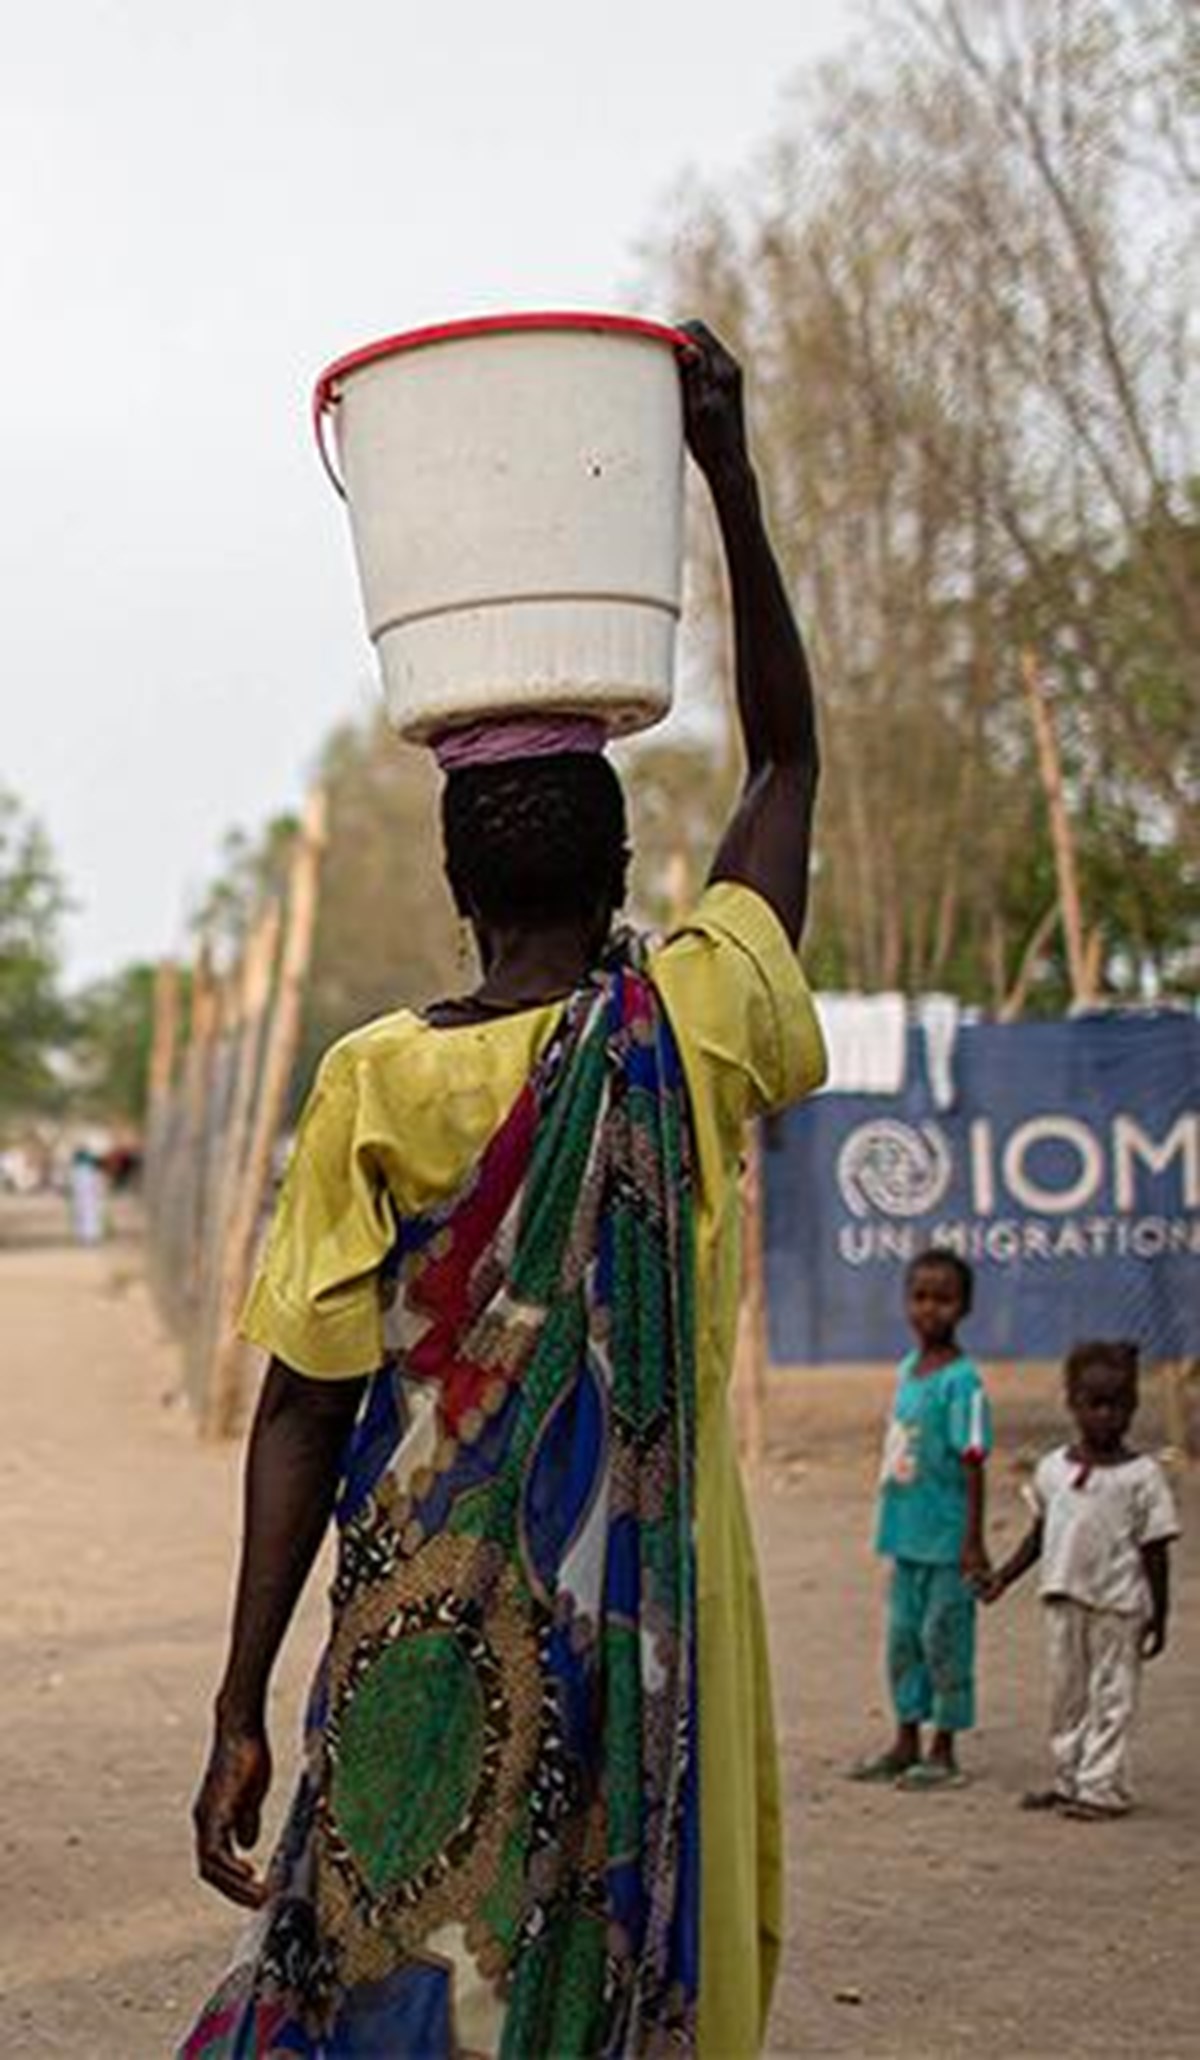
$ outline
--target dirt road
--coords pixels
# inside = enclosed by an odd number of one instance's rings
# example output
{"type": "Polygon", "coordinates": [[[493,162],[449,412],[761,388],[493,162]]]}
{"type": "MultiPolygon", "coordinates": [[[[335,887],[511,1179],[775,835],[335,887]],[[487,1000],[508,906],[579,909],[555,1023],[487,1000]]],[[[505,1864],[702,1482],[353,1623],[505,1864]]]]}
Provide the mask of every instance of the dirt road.
{"type": "MultiPolygon", "coordinates": [[[[854,1788],[841,1770],[885,1734],[878,1665],[881,1577],[867,1550],[872,1471],[885,1376],[794,1377],[773,1414],[770,1464],[754,1499],[771,1604],[789,1792],[794,1911],[771,2039],[773,2053],[950,2056],[1200,2054],[1200,1995],[1194,1866],[1200,1803],[1194,1715],[1200,1702],[1200,1500],[1195,1479],[1181,1483],[1189,1537],[1178,1557],[1172,1648],[1149,1672],[1139,1754],[1142,1809],[1111,1827],[1030,1820],[1014,1808],[1020,1789],[1042,1772],[1039,1621],[1033,1593],[1019,1593],[984,1621],[982,1727],[963,1754],[974,1778],[962,1792],[922,1797],[854,1788]]],[[[0,2055],[69,2054],[73,2060],[161,2060],[220,1966],[238,1918],[191,1878],[187,1812],[222,1640],[236,1517],[238,1454],[198,1445],[178,1392],[178,1366],[144,1295],[137,1242],[128,1235],[91,1254],[67,1246],[58,1204],[0,1202],[0,1331],[5,1379],[0,1462],[0,1715],[6,1799],[0,1842],[0,2055]]],[[[1055,1434],[1057,1403],[1046,1378],[995,1379],[1001,1453],[992,1472],[993,1539],[1002,1546],[1020,1524],[1017,1463],[1055,1434]]],[[[288,1647],[277,1688],[274,1725],[282,1793],[304,1680],[320,1634],[321,1598],[314,1588],[288,1647]]],[[[1138,1429],[1149,1445],[1159,1430],[1149,1402],[1138,1429]]]]}

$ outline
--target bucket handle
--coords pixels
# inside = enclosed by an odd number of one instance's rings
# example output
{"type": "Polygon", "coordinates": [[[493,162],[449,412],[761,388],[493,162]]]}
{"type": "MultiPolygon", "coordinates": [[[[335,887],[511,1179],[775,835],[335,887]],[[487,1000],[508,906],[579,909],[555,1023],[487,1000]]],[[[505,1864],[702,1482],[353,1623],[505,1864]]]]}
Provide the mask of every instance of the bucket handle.
{"type": "Polygon", "coordinates": [[[312,408],[313,425],[321,463],[336,492],[344,502],[347,498],[346,489],[337,471],[330,453],[328,438],[328,422],[338,402],[328,375],[322,375],[314,388],[312,408]]]}

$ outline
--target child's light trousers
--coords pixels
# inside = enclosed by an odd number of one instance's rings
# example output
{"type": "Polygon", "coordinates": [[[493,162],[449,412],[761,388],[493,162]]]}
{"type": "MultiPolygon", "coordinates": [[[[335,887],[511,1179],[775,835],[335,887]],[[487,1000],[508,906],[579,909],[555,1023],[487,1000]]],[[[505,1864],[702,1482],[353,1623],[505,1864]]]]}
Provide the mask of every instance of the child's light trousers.
{"type": "Polygon", "coordinates": [[[1143,1616],[1093,1608],[1062,1596],[1045,1600],[1052,1750],[1056,1791],[1063,1797],[1118,1814],[1130,1807],[1129,1748],[1141,1674],[1140,1642],[1145,1622],[1143,1616]]]}

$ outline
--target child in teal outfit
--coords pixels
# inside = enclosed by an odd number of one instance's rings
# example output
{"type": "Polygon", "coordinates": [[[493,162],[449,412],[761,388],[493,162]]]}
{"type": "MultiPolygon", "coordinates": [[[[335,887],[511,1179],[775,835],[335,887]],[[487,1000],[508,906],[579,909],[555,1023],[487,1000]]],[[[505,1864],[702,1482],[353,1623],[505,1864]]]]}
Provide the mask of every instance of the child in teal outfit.
{"type": "Polygon", "coordinates": [[[984,1541],[985,1463],[991,1444],[990,1413],[980,1374],[958,1344],[957,1329],[971,1307],[973,1276],[967,1263],[950,1251],[931,1248],[912,1261],[906,1273],[906,1313],[917,1344],[901,1361],[881,1469],[875,1550],[892,1561],[886,1664],[898,1728],[888,1750],[853,1769],[855,1779],[896,1782],[907,1789],[946,1786],[961,1781],[956,1754],[956,1735],[975,1724],[974,1663],[976,1590],[989,1574],[984,1541]],[[933,1725],[928,1754],[922,1755],[921,1726],[933,1725]]]}

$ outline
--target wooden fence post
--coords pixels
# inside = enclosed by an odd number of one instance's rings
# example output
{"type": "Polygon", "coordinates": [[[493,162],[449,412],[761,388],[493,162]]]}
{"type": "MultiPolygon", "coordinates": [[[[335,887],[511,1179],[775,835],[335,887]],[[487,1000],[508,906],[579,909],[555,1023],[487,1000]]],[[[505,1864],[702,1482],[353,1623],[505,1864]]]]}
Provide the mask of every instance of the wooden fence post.
{"type": "Polygon", "coordinates": [[[200,1318],[190,1345],[197,1370],[195,1386],[203,1417],[208,1407],[208,1385],[218,1345],[226,1323],[226,1254],[241,1175],[246,1160],[262,1057],[263,1038],[278,954],[281,913],[279,899],[272,898],[253,925],[229,984],[226,1065],[214,1084],[219,1090],[218,1104],[210,1113],[213,1130],[210,1176],[210,1205],[206,1244],[206,1274],[200,1318]]]}
{"type": "Polygon", "coordinates": [[[1196,1442],[1192,1431],[1189,1389],[1200,1379],[1200,1357],[1164,1362],[1160,1367],[1160,1380],[1167,1444],[1172,1456],[1182,1461],[1190,1461],[1196,1457],[1196,1442]]]}
{"type": "Polygon", "coordinates": [[[152,1041],[148,1072],[147,1105],[150,1119],[170,1090],[174,1072],[176,1044],[178,1038],[180,1007],[180,983],[178,966],[173,960],[163,960],[157,966],[154,979],[152,1041]]]}
{"type": "Polygon", "coordinates": [[[274,1149],[282,1121],[300,1033],[304,988],[311,956],[317,904],[320,864],[326,836],[326,801],[319,788],[309,797],[289,874],[285,939],[276,1000],[269,1027],[253,1123],[222,1252],[216,1338],[201,1425],[208,1436],[224,1436],[232,1429],[238,1409],[243,1350],[235,1329],[237,1315],[249,1285],[260,1219],[270,1183],[274,1149]]]}
{"type": "Polygon", "coordinates": [[[160,1307],[171,1329],[185,1336],[196,1287],[200,1256],[200,1184],[203,1134],[210,1052],[217,1025],[218,997],[206,944],[200,943],[192,970],[187,1043],[183,1050],[178,1082],[164,1100],[160,1164],[153,1184],[151,1230],[152,1274],[160,1307]]]}
{"type": "Polygon", "coordinates": [[[1030,711],[1038,758],[1039,772],[1047,803],[1058,890],[1058,899],[1067,954],[1073,1001],[1080,1006],[1095,1000],[1099,972],[1100,942],[1098,935],[1089,943],[1085,933],[1073,835],[1065,803],[1058,741],[1035,654],[1027,648],[1020,653],[1020,672],[1030,711]]]}
{"type": "Polygon", "coordinates": [[[177,963],[163,959],[156,968],[153,995],[153,1024],[151,1050],[147,1075],[146,1124],[143,1179],[147,1210],[153,1209],[156,1188],[163,1176],[162,1150],[172,1092],[180,1018],[180,979],[177,963]]]}

